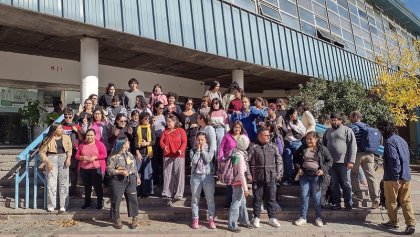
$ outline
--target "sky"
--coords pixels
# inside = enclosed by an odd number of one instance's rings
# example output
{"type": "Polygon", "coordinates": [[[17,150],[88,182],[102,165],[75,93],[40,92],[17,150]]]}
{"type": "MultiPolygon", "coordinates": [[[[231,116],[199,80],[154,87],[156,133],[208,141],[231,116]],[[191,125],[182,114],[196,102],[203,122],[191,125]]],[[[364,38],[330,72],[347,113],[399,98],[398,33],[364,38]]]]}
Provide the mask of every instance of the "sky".
{"type": "Polygon", "coordinates": [[[420,0],[401,0],[412,12],[416,14],[419,19],[420,17],[420,0]]]}

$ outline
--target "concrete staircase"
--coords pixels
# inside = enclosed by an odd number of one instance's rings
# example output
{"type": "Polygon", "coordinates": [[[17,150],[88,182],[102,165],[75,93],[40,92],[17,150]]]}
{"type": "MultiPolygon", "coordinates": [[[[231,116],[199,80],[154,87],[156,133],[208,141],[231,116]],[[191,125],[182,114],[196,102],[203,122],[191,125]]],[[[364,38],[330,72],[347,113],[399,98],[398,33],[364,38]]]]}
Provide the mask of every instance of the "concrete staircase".
{"type": "MultiPolygon", "coordinates": [[[[16,201],[19,202],[19,207],[23,207],[24,201],[24,184],[21,184],[21,198],[18,200],[14,200],[14,176],[16,171],[20,166],[15,159],[20,150],[0,150],[0,217],[10,219],[29,220],[34,218],[48,220],[57,218],[57,213],[49,213],[42,209],[32,209],[33,201],[31,182],[31,197],[29,209],[22,208],[16,209],[13,208],[16,201]]],[[[189,183],[189,178],[187,175],[184,199],[175,202],[157,197],[151,197],[144,199],[138,198],[140,215],[139,219],[158,220],[178,220],[182,219],[189,220],[191,217],[191,197],[189,183]]],[[[93,192],[92,208],[85,210],[80,209],[84,202],[83,193],[83,186],[77,186],[77,195],[70,198],[69,208],[66,212],[59,215],[59,219],[100,220],[108,220],[110,203],[109,196],[109,189],[104,186],[105,200],[105,208],[99,211],[95,209],[96,203],[95,193],[93,192]]],[[[384,210],[378,209],[372,210],[368,208],[372,204],[366,199],[361,201],[353,200],[360,206],[350,211],[335,211],[323,209],[322,215],[324,216],[325,221],[332,221],[347,220],[362,221],[383,218],[384,210]]],[[[299,217],[300,209],[300,190],[299,186],[280,186],[278,189],[278,199],[282,209],[277,211],[277,217],[281,220],[294,220],[299,217]]],[[[229,210],[224,208],[226,186],[217,182],[215,195],[216,209],[216,214],[218,219],[228,219],[229,210]]],[[[43,186],[39,183],[38,194],[38,207],[43,208],[43,186]]],[[[200,214],[204,220],[206,213],[206,203],[205,198],[201,198],[200,203],[200,214]]],[[[125,201],[121,202],[121,209],[122,217],[126,217],[127,211],[125,201]]],[[[310,200],[309,215],[309,219],[314,219],[314,210],[312,202],[310,200]]],[[[252,197],[247,197],[247,205],[252,218],[252,197]]],[[[265,210],[260,217],[264,220],[269,219],[265,210]]],[[[30,175],[32,181],[33,174],[33,169],[31,168],[30,175]]],[[[161,190],[158,188],[155,193],[160,194],[161,190]]],[[[364,195],[367,197],[366,189],[364,195]]]]}

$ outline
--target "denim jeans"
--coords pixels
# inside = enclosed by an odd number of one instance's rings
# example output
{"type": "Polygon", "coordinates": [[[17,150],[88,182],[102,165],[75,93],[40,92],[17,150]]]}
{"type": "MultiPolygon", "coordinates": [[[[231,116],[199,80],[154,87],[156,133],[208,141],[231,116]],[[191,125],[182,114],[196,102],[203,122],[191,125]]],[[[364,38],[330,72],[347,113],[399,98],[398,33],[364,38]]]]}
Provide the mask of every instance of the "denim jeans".
{"type": "Polygon", "coordinates": [[[212,173],[207,175],[205,174],[192,174],[190,180],[191,193],[192,195],[191,199],[192,217],[195,218],[199,218],[199,207],[200,195],[203,188],[207,202],[208,212],[208,217],[214,218],[215,214],[215,202],[214,198],[215,188],[215,183],[214,178],[212,173]]]}
{"type": "Polygon", "coordinates": [[[228,227],[234,229],[238,228],[237,222],[239,217],[239,222],[242,224],[246,225],[250,224],[246,204],[246,198],[244,194],[244,192],[241,186],[233,186],[232,202],[230,207],[229,214],[228,227]]]}
{"type": "Polygon", "coordinates": [[[305,174],[301,176],[299,180],[300,184],[301,196],[301,217],[306,220],[307,219],[307,215],[309,198],[309,194],[311,194],[313,200],[314,200],[316,211],[316,218],[321,218],[321,190],[319,182],[320,182],[319,176],[310,176],[305,174]]]}
{"type": "Polygon", "coordinates": [[[152,160],[155,159],[154,157],[150,160],[148,156],[144,157],[143,158],[139,172],[141,179],[141,185],[137,187],[137,192],[139,196],[147,196],[152,195],[154,194],[153,179],[153,175],[152,160]]]}
{"type": "Polygon", "coordinates": [[[347,163],[334,163],[330,171],[331,177],[331,203],[334,204],[340,204],[341,202],[341,192],[340,188],[343,190],[343,194],[344,202],[346,206],[352,205],[352,201],[351,178],[351,169],[347,169],[347,163]]]}
{"type": "Polygon", "coordinates": [[[285,144],[285,148],[283,154],[284,174],[284,180],[292,180],[293,178],[294,171],[293,170],[293,154],[302,144],[303,143],[299,140],[290,142],[290,141],[285,140],[284,142],[285,144]]]}
{"type": "Polygon", "coordinates": [[[59,208],[67,208],[69,200],[68,196],[69,186],[69,167],[65,167],[66,154],[65,154],[49,155],[48,154],[48,158],[52,165],[52,170],[46,174],[47,182],[48,195],[47,196],[47,207],[55,209],[56,208],[57,190],[57,185],[58,183],[59,195],[59,208]]]}

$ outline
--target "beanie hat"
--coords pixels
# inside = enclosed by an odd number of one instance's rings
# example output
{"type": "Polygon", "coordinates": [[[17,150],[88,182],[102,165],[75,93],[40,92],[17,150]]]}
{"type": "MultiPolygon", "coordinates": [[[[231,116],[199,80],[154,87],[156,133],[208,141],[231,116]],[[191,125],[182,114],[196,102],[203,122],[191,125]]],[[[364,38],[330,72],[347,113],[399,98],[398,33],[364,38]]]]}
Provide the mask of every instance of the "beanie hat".
{"type": "Polygon", "coordinates": [[[249,138],[245,135],[240,135],[236,141],[236,148],[243,151],[247,151],[246,150],[249,146],[250,142],[249,138]]]}

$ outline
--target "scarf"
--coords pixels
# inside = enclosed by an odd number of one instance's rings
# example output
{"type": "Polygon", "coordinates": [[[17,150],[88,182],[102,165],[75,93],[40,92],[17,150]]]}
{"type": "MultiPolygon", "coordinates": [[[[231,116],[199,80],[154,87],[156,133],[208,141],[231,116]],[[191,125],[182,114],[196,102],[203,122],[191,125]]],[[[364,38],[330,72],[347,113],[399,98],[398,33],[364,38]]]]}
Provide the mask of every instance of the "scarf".
{"type": "MultiPolygon", "coordinates": [[[[137,129],[138,143],[139,147],[140,147],[143,140],[146,140],[147,142],[151,142],[152,138],[151,137],[151,131],[150,124],[146,124],[148,125],[139,125],[137,129]],[[145,128],[147,129],[146,135],[146,139],[144,139],[143,138],[142,133],[142,129],[145,128]]],[[[148,146],[147,147],[147,155],[149,158],[153,157],[153,150],[151,145],[150,145],[148,146]]]]}

